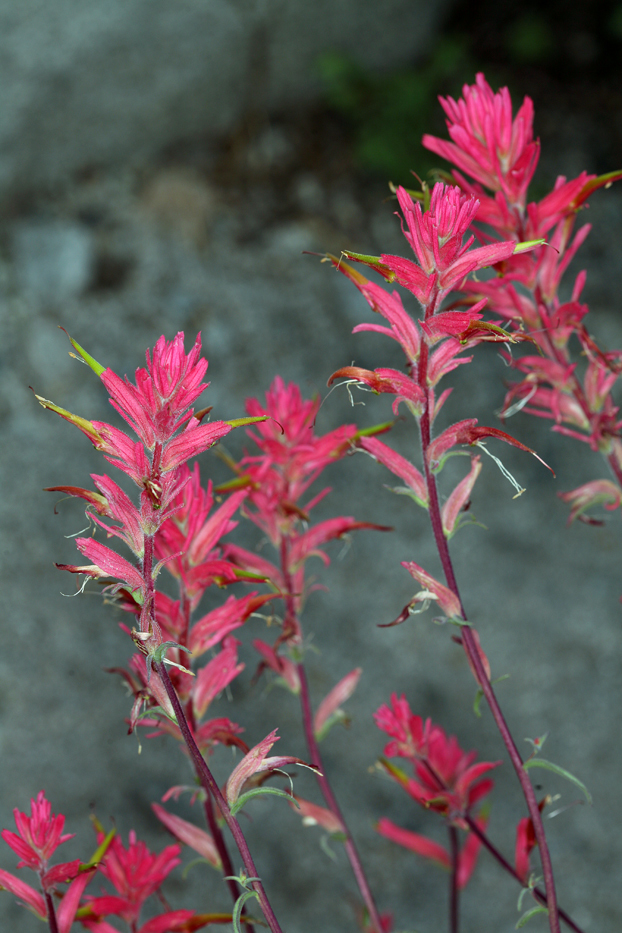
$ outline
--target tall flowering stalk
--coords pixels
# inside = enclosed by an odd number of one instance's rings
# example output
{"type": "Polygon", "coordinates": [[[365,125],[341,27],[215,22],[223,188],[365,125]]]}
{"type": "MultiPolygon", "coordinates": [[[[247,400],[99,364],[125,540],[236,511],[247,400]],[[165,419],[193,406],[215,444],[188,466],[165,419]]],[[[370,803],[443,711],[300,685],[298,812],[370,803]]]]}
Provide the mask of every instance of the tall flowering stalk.
{"type": "MultiPolygon", "coordinates": [[[[138,506],[109,476],[92,475],[97,492],[73,487],[52,487],[87,500],[89,517],[110,536],[120,538],[132,553],[132,562],[93,538],[76,538],[77,549],[92,563],[85,565],[59,565],[64,569],[96,579],[111,580],[110,591],[121,594],[122,605],[137,617],[139,626],[130,633],[139,653],[131,661],[132,674],[125,674],[136,696],[130,726],[138,721],[144,704],[159,726],[184,741],[208,801],[206,814],[215,835],[214,845],[220,865],[231,875],[231,863],[211,808],[215,804],[234,837],[252,888],[273,933],[280,931],[234,811],[245,781],[236,781],[234,791],[224,796],[202,754],[215,743],[238,744],[239,727],[226,720],[211,720],[199,725],[213,698],[242,668],[236,664],[236,642],[230,635],[264,599],[252,594],[239,601],[232,597],[221,608],[205,615],[190,628],[190,615],[209,584],[236,580],[236,571],[229,562],[220,559],[219,538],[232,528],[231,518],[244,493],[233,497],[213,513],[211,487],[201,490],[198,471],[190,472],[186,462],[209,448],[236,427],[259,419],[204,422],[208,409],[195,413],[191,407],[207,386],[203,381],[208,362],[200,356],[200,336],[186,355],[181,332],[170,342],[161,337],[152,353],[147,352],[147,368],[137,370],[134,384],[100,365],[73,340],[73,346],[99,377],[110,395],[110,402],[130,426],[138,441],[110,424],[83,419],[38,396],[40,403],[76,425],[112,464],[129,476],[140,490],[138,506]],[[181,663],[181,654],[197,656],[223,641],[220,660],[205,666],[197,676],[181,663]],[[162,567],[167,565],[180,584],[180,601],[174,601],[156,591],[155,580],[162,567]],[[174,667],[173,682],[166,665],[174,667]]],[[[264,757],[276,738],[249,751],[245,744],[245,778],[296,761],[292,756],[264,757]]],[[[238,889],[232,881],[232,894],[237,897],[238,889]]]]}
{"type": "MultiPolygon", "coordinates": [[[[360,324],[354,331],[374,330],[399,342],[406,357],[406,373],[388,369],[366,370],[348,365],[330,376],[329,385],[338,378],[361,384],[375,392],[394,395],[393,412],[404,404],[419,425],[423,472],[377,438],[362,439],[359,446],[405,480],[415,502],[427,509],[445,577],[444,585],[412,560],[402,564],[421,587],[395,621],[402,622],[408,615],[435,600],[443,616],[460,627],[460,638],[472,672],[489,705],[521,785],[539,847],[545,881],[549,922],[552,933],[559,932],[559,917],[551,859],[534,790],[491,685],[489,664],[463,605],[449,554],[448,539],[455,533],[481,467],[479,455],[471,456],[471,467],[441,507],[436,479],[449,454],[464,446],[486,450],[484,441],[494,438],[535,453],[514,438],[496,428],[479,426],[475,418],[465,419],[433,436],[433,424],[450,390],[437,394],[438,382],[453,369],[473,360],[463,354],[484,341],[513,343],[526,338],[482,319],[486,297],[460,311],[446,301],[453,291],[461,289],[470,274],[491,265],[499,265],[540,245],[542,240],[522,242],[510,238],[471,249],[475,236],[466,237],[481,205],[477,198],[439,182],[430,194],[424,189],[421,205],[402,187],[396,192],[403,219],[403,232],[418,261],[387,254],[375,257],[346,252],[344,256],[374,268],[389,284],[396,281],[414,294],[424,315],[415,321],[404,308],[399,293],[391,292],[368,280],[345,262],[333,258],[334,266],[354,282],[375,312],[384,317],[388,324],[360,324]]],[[[452,931],[457,929],[457,918],[451,914],[452,931]]]]}
{"type": "Polygon", "coordinates": [[[221,490],[242,488],[247,490],[242,512],[264,532],[276,552],[277,563],[236,545],[226,545],[224,554],[245,572],[262,576],[285,605],[279,636],[272,645],[256,638],[254,645],[261,658],[260,669],[270,669],[289,690],[300,697],[302,721],[310,759],[318,766],[317,780],[328,809],[321,808],[296,798],[302,816],[322,825],[332,836],[342,840],[369,916],[370,929],[377,933],[383,933],[383,921],[379,914],[355,844],[323,766],[319,742],[341,713],[341,705],[353,694],[362,669],[351,670],[328,694],[313,713],[305,663],[304,637],[300,617],[310,588],[305,576],[308,558],[317,557],[327,564],[330,559],[321,548],[327,543],[361,529],[390,530],[349,517],[341,516],[313,524],[310,511],[331,491],[326,488],[307,498],[307,491],[327,466],[349,453],[361,436],[355,425],[344,425],[324,435],[317,435],[314,430],[320,399],[304,400],[297,385],[285,383],[277,376],[267,393],[265,404],[250,398],[246,406],[248,414],[261,420],[249,435],[260,452],[246,455],[239,464],[230,463],[238,476],[221,490]]]}
{"type": "Polygon", "coordinates": [[[580,440],[604,456],[613,478],[594,480],[560,496],[571,506],[570,520],[579,519],[593,523],[586,510],[601,503],[610,511],[622,505],[622,421],[611,392],[622,372],[622,351],[601,350],[584,323],[589,308],[579,300],[587,277],[584,270],[576,275],[569,301],[562,301],[558,293],[566,270],[592,227],[588,222],[574,232],[577,215],[595,191],[622,178],[621,170],[598,176],[583,172],[574,180],[559,176],[552,191],[536,203],[528,201],[528,190],[539,156],[539,141],[533,139],[533,104],[527,97],[515,117],[507,87],[495,94],[481,73],[473,86],[464,86],[462,99],[439,98],[445,112],[451,142],[427,135],[423,139],[424,145],[456,166],[452,174],[460,189],[479,201],[474,220],[486,227],[478,230],[478,237],[486,242],[546,238],[546,242],[527,254],[511,255],[497,269],[498,275],[485,282],[468,281],[464,287],[473,302],[487,297],[489,311],[503,318],[512,331],[530,335],[538,352],[507,360],[524,377],[509,387],[501,416],[506,418],[521,410],[554,421],[553,430],[580,440]],[[587,362],[581,373],[570,342],[573,336],[587,362]]]}

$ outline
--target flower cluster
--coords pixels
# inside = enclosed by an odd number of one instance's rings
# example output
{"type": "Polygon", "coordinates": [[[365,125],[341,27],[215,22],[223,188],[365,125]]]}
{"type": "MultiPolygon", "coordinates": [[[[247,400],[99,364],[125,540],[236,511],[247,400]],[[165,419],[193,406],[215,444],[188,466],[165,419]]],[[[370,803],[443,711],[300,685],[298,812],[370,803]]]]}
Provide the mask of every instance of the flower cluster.
{"type": "MultiPolygon", "coordinates": [[[[471,811],[492,789],[494,781],[483,776],[502,762],[475,762],[476,752],[463,752],[454,736],[448,737],[440,726],[413,714],[406,699],[393,694],[390,705],[383,705],[375,714],[376,725],[392,738],[385,748],[381,765],[419,805],[442,815],[448,824],[467,831],[468,836],[459,856],[457,870],[459,887],[465,887],[475,866],[481,842],[479,837],[470,831],[466,819],[473,818],[480,829],[484,829],[487,821],[483,815],[473,817],[471,811]],[[406,758],[411,764],[414,772],[413,778],[387,759],[392,757],[406,758]]],[[[385,818],[381,818],[377,828],[382,835],[403,846],[448,868],[452,867],[450,855],[444,847],[426,837],[398,826],[385,818]]]]}
{"type": "Polygon", "coordinates": [[[72,838],[74,834],[63,834],[65,819],[63,815],[52,813],[51,806],[41,790],[35,799],[31,799],[31,816],[14,809],[14,815],[17,832],[4,829],[0,835],[19,857],[18,868],[26,867],[38,874],[40,890],[36,890],[16,876],[0,869],[0,888],[10,892],[38,917],[43,920],[55,919],[59,933],[68,933],[74,921],[83,892],[93,877],[94,869],[93,865],[83,865],[79,859],[50,866],[50,861],[59,845],[72,838]],[[69,885],[57,910],[52,897],[60,893],[60,885],[69,885]]]}
{"type": "Polygon", "coordinates": [[[360,435],[355,425],[343,425],[323,435],[317,435],[314,429],[320,399],[304,400],[296,384],[286,385],[278,375],[266,395],[265,405],[255,399],[248,399],[246,408],[249,415],[261,419],[254,432],[248,432],[259,453],[248,454],[234,467],[237,476],[230,486],[240,486],[247,491],[242,512],[266,534],[277,552],[278,565],[266,558],[236,545],[226,545],[224,554],[243,571],[263,578],[285,602],[285,616],[280,633],[273,646],[257,638],[253,643],[262,658],[262,667],[270,668],[296,694],[300,687],[297,663],[301,658],[302,636],[299,619],[308,590],[305,575],[305,564],[310,557],[318,557],[326,564],[330,561],[322,546],[332,540],[339,539],[358,529],[382,529],[378,526],[343,515],[311,525],[310,511],[331,491],[326,487],[304,501],[304,496],[326,467],[352,451],[360,435]]]}
{"type": "Polygon", "coordinates": [[[595,481],[562,496],[572,505],[571,518],[593,521],[583,512],[602,501],[604,482],[607,506],[617,507],[622,479],[622,422],[611,392],[622,371],[622,351],[601,351],[584,324],[589,309],[579,301],[587,274],[578,272],[568,301],[558,298],[562,276],[591,229],[586,223],[572,236],[577,214],[596,190],[622,178],[620,171],[597,176],[583,172],[574,180],[559,176],[552,191],[538,202],[528,202],[528,187],[538,160],[539,144],[532,136],[533,106],[528,97],[513,119],[511,99],[506,87],[495,94],[480,73],[474,86],[465,86],[461,100],[441,99],[452,143],[426,135],[423,144],[456,166],[452,174],[462,191],[480,201],[474,220],[487,225],[480,238],[500,246],[502,241],[546,238],[546,242],[527,254],[512,254],[498,267],[499,277],[483,282],[467,282],[463,286],[477,303],[486,296],[491,311],[505,319],[514,332],[530,335],[539,353],[507,360],[524,378],[512,384],[506,396],[503,413],[506,418],[520,410],[552,420],[557,431],[585,442],[604,455],[617,482],[595,481]],[[582,373],[571,354],[570,337],[577,337],[580,353],[587,361],[582,373]]]}

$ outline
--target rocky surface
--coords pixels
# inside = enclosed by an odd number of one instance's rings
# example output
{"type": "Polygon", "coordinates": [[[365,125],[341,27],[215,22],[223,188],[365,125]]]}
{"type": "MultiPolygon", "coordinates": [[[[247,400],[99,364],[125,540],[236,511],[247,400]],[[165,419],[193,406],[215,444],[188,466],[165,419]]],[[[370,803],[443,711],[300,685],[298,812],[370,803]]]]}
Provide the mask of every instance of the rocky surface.
{"type": "Polygon", "coordinates": [[[320,53],[335,48],[350,55],[367,69],[395,67],[423,55],[450,0],[384,0],[380,28],[378,6],[369,0],[307,3],[275,0],[107,0],[87,4],[79,0],[57,0],[53,5],[35,0],[1,0],[0,13],[0,201],[25,196],[44,185],[55,185],[88,168],[142,162],[170,143],[202,135],[211,140],[232,129],[246,113],[270,113],[279,107],[301,106],[317,97],[320,86],[316,65],[320,53]]]}

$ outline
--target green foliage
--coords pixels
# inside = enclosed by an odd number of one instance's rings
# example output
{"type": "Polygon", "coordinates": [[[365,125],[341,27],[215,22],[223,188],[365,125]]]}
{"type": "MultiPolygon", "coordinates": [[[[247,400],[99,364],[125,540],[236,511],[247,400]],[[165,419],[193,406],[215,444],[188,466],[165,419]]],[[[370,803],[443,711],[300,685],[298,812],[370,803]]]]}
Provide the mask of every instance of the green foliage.
{"type": "Polygon", "coordinates": [[[353,126],[356,161],[362,169],[407,185],[414,169],[421,177],[436,166],[435,158],[421,147],[421,137],[433,124],[438,110],[437,95],[447,93],[457,95],[463,82],[471,79],[473,69],[464,39],[444,37],[438,44],[426,64],[381,75],[369,73],[348,57],[335,51],[324,54],[318,63],[328,105],[345,116],[353,126]]]}
{"type": "Polygon", "coordinates": [[[555,45],[551,28],[544,16],[540,13],[534,12],[526,12],[515,20],[507,31],[506,44],[510,58],[520,64],[525,63],[529,64],[543,62],[553,54],[555,45]]]}

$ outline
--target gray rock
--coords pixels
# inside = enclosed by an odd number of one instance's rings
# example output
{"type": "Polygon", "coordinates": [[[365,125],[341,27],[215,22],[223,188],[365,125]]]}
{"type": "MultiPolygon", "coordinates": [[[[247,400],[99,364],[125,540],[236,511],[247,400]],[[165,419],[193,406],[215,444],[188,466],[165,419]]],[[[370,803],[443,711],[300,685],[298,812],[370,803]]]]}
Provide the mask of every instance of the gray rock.
{"type": "MultiPolygon", "coordinates": [[[[228,130],[247,112],[267,112],[315,97],[320,87],[314,64],[321,52],[335,48],[348,53],[369,69],[391,68],[422,55],[450,0],[387,0],[380,6],[372,0],[317,0],[312,4],[297,0],[153,0],[57,0],[53,2],[0,0],[0,200],[45,184],[56,183],[87,167],[140,161],[173,141],[201,134],[211,139],[228,130]]],[[[286,156],[282,141],[272,135],[259,142],[254,160],[286,156]]]]}

